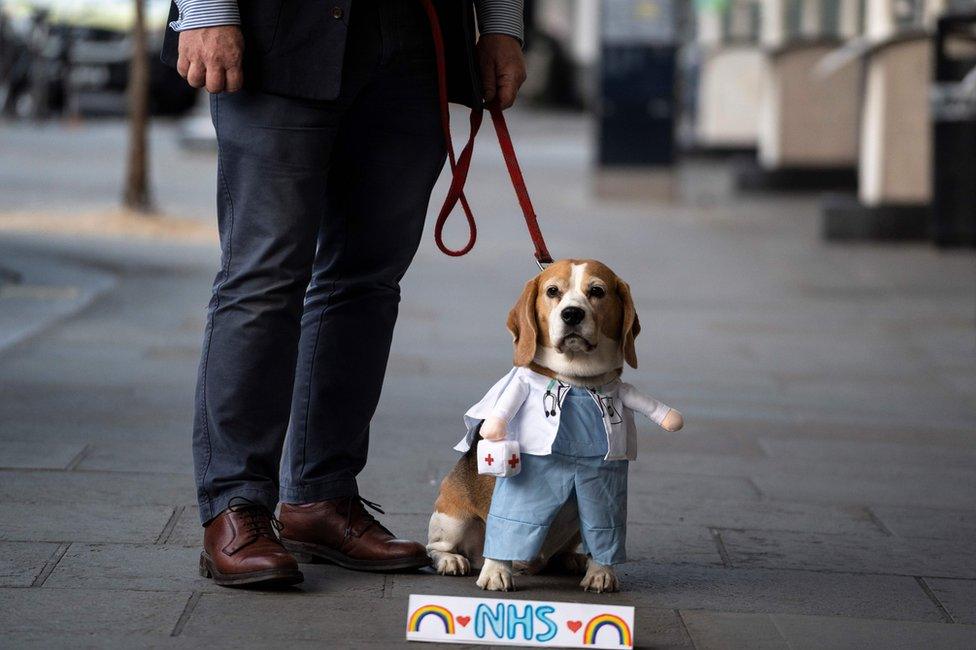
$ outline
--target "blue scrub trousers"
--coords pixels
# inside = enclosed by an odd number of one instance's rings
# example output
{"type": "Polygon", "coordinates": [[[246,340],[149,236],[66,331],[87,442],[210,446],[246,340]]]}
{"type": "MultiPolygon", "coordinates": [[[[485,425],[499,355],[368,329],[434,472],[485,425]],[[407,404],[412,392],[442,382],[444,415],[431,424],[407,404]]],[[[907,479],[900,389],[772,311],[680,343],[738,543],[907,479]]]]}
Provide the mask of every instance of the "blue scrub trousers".
{"type": "Polygon", "coordinates": [[[613,565],[625,562],[627,478],[628,460],[605,461],[607,442],[601,411],[586,389],[573,387],[566,395],[561,406],[560,425],[550,456],[522,454],[522,472],[512,477],[497,479],[487,522],[484,557],[498,560],[531,561],[539,556],[551,523],[562,506],[570,499],[577,499],[584,552],[601,564],[613,565]]]}

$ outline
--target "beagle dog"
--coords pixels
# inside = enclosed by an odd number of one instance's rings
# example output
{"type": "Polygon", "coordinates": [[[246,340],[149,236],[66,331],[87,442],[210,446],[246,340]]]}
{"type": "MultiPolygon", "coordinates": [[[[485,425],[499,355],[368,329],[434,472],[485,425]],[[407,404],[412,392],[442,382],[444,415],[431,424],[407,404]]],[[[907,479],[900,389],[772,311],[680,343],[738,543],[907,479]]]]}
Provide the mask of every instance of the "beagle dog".
{"type": "MultiPolygon", "coordinates": [[[[613,461],[624,464],[635,457],[637,444],[632,411],[642,412],[670,432],[683,427],[683,415],[618,380],[625,364],[637,368],[635,340],[641,329],[628,284],[598,260],[559,260],[528,281],[508,317],[507,326],[513,337],[515,369],[465,415],[469,433],[456,448],[465,452],[442,482],[429,524],[428,552],[439,575],[465,575],[480,566],[479,587],[492,590],[514,590],[513,568],[530,574],[545,570],[583,575],[580,585],[587,591],[616,591],[619,584],[611,562],[600,563],[595,552],[580,554],[578,546],[593,547],[580,524],[580,508],[574,495],[549,513],[541,546],[534,558],[493,559],[484,557],[486,530],[491,528],[496,478],[477,473],[477,439],[499,440],[509,435],[520,441],[523,461],[529,453],[549,454],[560,429],[553,402],[554,385],[558,384],[560,395],[576,387],[578,392],[591,396],[606,427],[606,441],[602,441],[604,427],[594,439],[603,445],[595,462],[613,461]],[[546,406],[535,405],[532,386],[545,387],[546,406]],[[527,386],[511,389],[519,380],[527,386]],[[508,402],[507,412],[497,404],[508,402]],[[505,396],[517,393],[517,400],[505,396]]],[[[626,495],[621,499],[624,523],[626,495]]],[[[520,537],[507,529],[508,537],[520,537]]]]}

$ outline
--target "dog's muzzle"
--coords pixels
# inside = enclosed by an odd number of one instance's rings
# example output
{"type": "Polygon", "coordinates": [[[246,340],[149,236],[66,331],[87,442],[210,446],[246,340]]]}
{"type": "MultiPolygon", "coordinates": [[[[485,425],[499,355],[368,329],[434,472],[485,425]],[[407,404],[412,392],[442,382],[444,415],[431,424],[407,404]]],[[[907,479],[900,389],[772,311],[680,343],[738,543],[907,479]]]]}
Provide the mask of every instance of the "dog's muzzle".
{"type": "Polygon", "coordinates": [[[562,353],[569,352],[590,352],[597,346],[577,332],[571,332],[563,336],[556,347],[558,351],[562,353]]]}

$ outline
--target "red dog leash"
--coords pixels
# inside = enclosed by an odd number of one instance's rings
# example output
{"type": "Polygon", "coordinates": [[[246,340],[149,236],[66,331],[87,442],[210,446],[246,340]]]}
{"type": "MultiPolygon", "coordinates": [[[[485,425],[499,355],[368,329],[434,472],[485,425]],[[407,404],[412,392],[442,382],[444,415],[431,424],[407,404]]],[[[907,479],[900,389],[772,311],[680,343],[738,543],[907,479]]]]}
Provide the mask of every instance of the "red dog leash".
{"type": "MultiPolygon", "coordinates": [[[[431,0],[420,0],[429,18],[435,50],[441,119],[452,175],[451,184],[435,225],[435,242],[439,249],[448,256],[462,256],[469,252],[476,242],[477,230],[476,222],[463,190],[470,166],[475,139],[483,120],[483,109],[479,107],[472,110],[470,117],[470,129],[467,142],[456,157],[451,135],[448,101],[446,63],[443,36],[437,14],[431,0]],[[443,229],[450,214],[459,201],[467,221],[469,230],[468,242],[460,249],[451,249],[443,242],[443,229]]],[[[535,250],[534,255],[541,269],[553,261],[547,248],[518,163],[515,150],[501,109],[497,100],[487,105],[505,162],[535,250]]]]}

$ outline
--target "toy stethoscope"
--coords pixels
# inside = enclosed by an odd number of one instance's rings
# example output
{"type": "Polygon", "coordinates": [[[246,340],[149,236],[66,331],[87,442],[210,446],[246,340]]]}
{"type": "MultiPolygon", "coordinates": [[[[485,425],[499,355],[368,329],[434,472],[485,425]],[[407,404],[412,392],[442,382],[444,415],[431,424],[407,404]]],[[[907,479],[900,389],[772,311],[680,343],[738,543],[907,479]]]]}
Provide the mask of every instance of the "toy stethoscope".
{"type": "Polygon", "coordinates": [[[553,378],[548,384],[543,399],[544,410],[547,417],[554,417],[556,414],[556,409],[561,406],[565,394],[565,390],[569,388],[569,386],[560,382],[553,378]],[[555,394],[551,391],[554,387],[557,389],[555,394]]]}
{"type": "MultiPolygon", "coordinates": [[[[567,391],[571,386],[555,379],[551,379],[547,385],[543,400],[544,411],[547,417],[555,417],[557,408],[560,407],[567,391]],[[553,388],[557,389],[554,394],[553,388]]],[[[612,398],[602,394],[598,388],[586,388],[595,398],[601,409],[601,415],[605,414],[610,417],[612,423],[617,423],[622,420],[616,419],[620,412],[614,407],[612,398]]]]}

